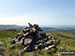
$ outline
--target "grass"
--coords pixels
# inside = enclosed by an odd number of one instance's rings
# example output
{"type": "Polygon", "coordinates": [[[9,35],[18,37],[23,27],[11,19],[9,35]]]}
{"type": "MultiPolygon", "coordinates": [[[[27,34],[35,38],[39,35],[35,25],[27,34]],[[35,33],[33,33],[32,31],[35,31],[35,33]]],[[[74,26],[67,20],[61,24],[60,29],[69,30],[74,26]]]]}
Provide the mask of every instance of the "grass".
{"type": "Polygon", "coordinates": [[[21,31],[19,30],[14,31],[10,30],[0,30],[0,39],[6,38],[13,37],[19,32],[21,31]]]}
{"type": "MultiPolygon", "coordinates": [[[[66,32],[62,32],[56,31],[58,32],[54,31],[56,32],[47,32],[47,34],[51,34],[56,38],[60,40],[60,44],[58,46],[58,51],[56,52],[63,51],[75,51],[75,40],[66,38],[63,38],[57,35],[58,34],[69,37],[74,38],[75,38],[75,35],[71,33],[66,32]],[[61,50],[61,48],[62,47],[66,50],[61,50]]],[[[75,56],[73,55],[61,55],[64,56],[75,56]]]]}
{"type": "MultiPolygon", "coordinates": [[[[40,54],[36,54],[38,53],[38,50],[33,51],[31,52],[27,52],[23,54],[27,56],[28,56],[33,53],[34,53],[38,56],[40,55],[43,56],[55,56],[59,54],[59,51],[72,51],[70,50],[75,51],[75,43],[74,45],[75,41],[75,40],[70,39],[66,38],[63,38],[57,35],[58,34],[65,36],[72,37],[70,38],[75,38],[75,34],[74,34],[71,32],[65,32],[56,31],[52,32],[46,32],[47,35],[52,35],[59,40],[60,40],[60,43],[56,46],[57,48],[56,52],[57,51],[56,53],[53,53],[49,55],[48,52],[55,50],[53,49],[48,50],[50,51],[45,51],[43,48],[40,52],[40,54]],[[65,50],[61,50],[61,47],[65,48],[63,49],[65,50]]],[[[10,54],[13,54],[13,56],[17,56],[18,53],[16,48],[14,49],[10,48],[11,44],[10,40],[11,40],[15,37],[13,36],[17,36],[15,35],[21,31],[19,30],[0,30],[0,42],[1,42],[5,43],[3,45],[3,49],[5,50],[4,54],[7,56],[10,56],[10,54]]],[[[23,46],[16,44],[15,43],[15,47],[18,47],[19,49],[19,50],[23,51],[23,46]]],[[[73,55],[61,55],[64,56],[75,56],[73,55]]],[[[56,42],[58,42],[57,40],[56,42]]]]}
{"type": "Polygon", "coordinates": [[[53,33],[59,34],[65,36],[72,37],[70,38],[75,38],[75,34],[73,34],[70,32],[64,32],[56,31],[53,33]]]}

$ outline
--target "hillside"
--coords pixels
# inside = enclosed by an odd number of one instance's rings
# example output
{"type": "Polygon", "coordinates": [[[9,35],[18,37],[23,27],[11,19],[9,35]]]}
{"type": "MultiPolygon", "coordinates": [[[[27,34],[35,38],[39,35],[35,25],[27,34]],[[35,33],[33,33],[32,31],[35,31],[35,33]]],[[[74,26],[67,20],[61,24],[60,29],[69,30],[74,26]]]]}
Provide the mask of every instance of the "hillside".
{"type": "MultiPolygon", "coordinates": [[[[39,55],[36,56],[42,55],[41,56],[44,56],[47,55],[47,56],[56,56],[56,55],[59,55],[59,51],[75,51],[75,44],[74,44],[75,40],[73,39],[66,38],[67,37],[75,38],[75,34],[71,32],[62,32],[62,31],[46,32],[47,35],[53,35],[56,38],[60,40],[60,44],[57,45],[57,49],[55,53],[50,53],[50,54],[47,53],[48,51],[46,51],[46,53],[45,52],[44,49],[41,50],[39,55]],[[62,35],[62,36],[59,36],[59,35],[62,35]],[[66,36],[66,37],[63,37],[63,36],[66,36]],[[63,50],[62,50],[63,47],[63,50]],[[60,34],[58,35],[58,34],[60,34]]],[[[18,54],[17,49],[12,49],[10,47],[11,46],[11,42],[10,42],[14,38],[14,36],[16,36],[17,33],[20,32],[20,30],[15,30],[15,31],[14,30],[0,30],[0,42],[3,42],[4,44],[3,44],[3,48],[5,50],[4,53],[6,56],[10,56],[10,55],[16,56],[18,54]]],[[[33,53],[37,54],[38,50],[35,51],[32,51],[32,52],[26,52],[26,53],[22,53],[27,56],[31,55],[33,53]]],[[[17,45],[15,47],[18,47],[22,52],[23,46],[20,45],[17,45]]],[[[62,55],[62,56],[69,56],[69,55],[62,55]]],[[[54,49],[49,50],[52,52],[54,49]]],[[[70,55],[70,56],[74,56],[74,55],[70,55]]],[[[56,41],[57,42],[57,41],[56,41]]]]}
{"type": "Polygon", "coordinates": [[[25,26],[13,25],[0,25],[0,30],[4,30],[11,29],[17,29],[22,30],[26,27],[25,26]]]}

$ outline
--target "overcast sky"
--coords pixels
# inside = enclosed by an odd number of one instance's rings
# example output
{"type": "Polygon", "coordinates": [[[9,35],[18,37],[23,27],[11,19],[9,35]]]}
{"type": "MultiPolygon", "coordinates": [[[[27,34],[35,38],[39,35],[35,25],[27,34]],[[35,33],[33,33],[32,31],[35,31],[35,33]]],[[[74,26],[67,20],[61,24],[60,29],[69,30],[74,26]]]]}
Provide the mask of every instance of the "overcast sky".
{"type": "Polygon", "coordinates": [[[28,21],[29,22],[33,24],[35,23],[41,25],[75,25],[75,0],[0,0],[0,24],[10,24],[23,25],[27,25],[28,21]]]}

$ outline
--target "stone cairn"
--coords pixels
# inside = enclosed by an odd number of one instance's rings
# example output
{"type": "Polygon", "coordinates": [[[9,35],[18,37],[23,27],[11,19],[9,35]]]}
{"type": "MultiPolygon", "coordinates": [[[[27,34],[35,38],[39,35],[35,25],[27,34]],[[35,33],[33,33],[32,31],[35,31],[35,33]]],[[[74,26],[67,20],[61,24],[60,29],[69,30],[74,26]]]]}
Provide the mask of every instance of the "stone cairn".
{"type": "Polygon", "coordinates": [[[24,50],[25,52],[32,51],[38,49],[40,49],[45,48],[46,50],[51,48],[55,46],[55,39],[52,35],[48,35],[48,36],[44,33],[46,32],[42,32],[44,31],[38,26],[40,25],[35,24],[33,25],[29,23],[28,22],[29,26],[30,27],[27,27],[19,33],[18,33],[14,39],[13,38],[12,44],[18,43],[23,45],[24,46],[24,50]]]}

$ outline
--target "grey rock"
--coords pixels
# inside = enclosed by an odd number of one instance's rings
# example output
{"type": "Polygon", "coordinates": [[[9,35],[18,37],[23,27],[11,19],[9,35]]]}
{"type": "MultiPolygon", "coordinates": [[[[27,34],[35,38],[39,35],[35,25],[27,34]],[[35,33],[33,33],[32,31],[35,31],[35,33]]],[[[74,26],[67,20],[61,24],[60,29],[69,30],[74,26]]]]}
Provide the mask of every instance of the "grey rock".
{"type": "Polygon", "coordinates": [[[51,35],[47,36],[43,30],[38,26],[40,25],[35,24],[33,25],[29,23],[29,27],[27,27],[19,33],[17,35],[12,42],[12,44],[14,44],[18,42],[19,42],[23,43],[21,44],[25,46],[24,47],[25,52],[28,51],[36,50],[37,49],[41,49],[47,47],[51,45],[53,45],[55,39],[54,39],[53,35],[51,35]]]}
{"type": "Polygon", "coordinates": [[[38,56],[34,53],[33,53],[28,56],[38,56]]]}

